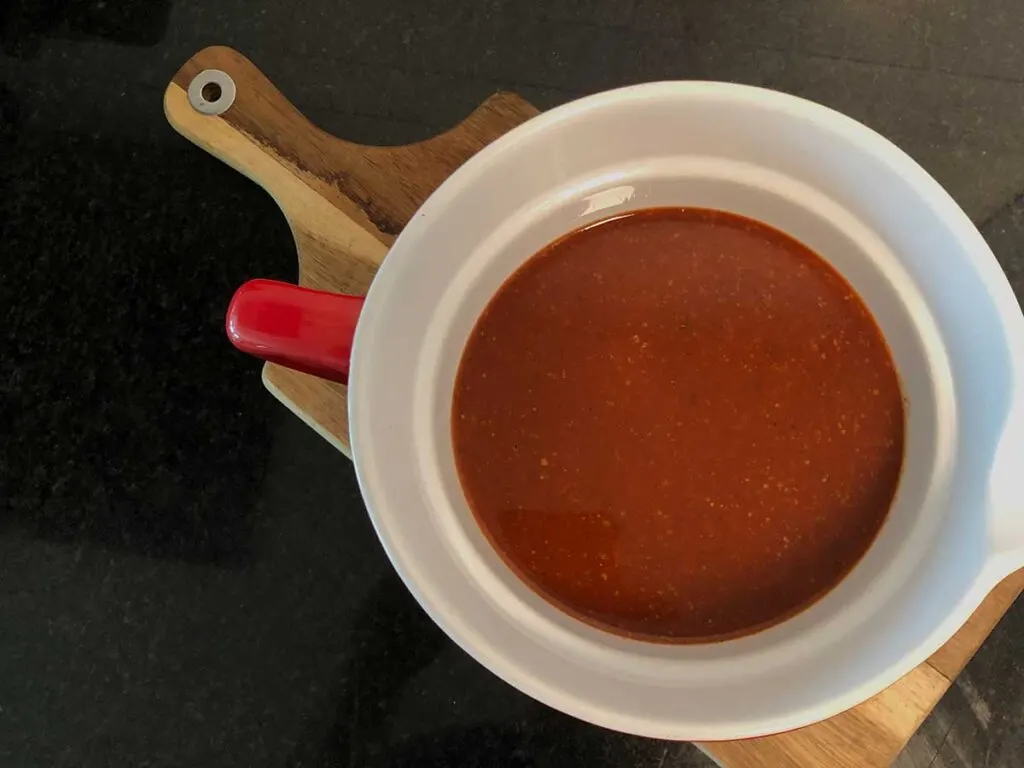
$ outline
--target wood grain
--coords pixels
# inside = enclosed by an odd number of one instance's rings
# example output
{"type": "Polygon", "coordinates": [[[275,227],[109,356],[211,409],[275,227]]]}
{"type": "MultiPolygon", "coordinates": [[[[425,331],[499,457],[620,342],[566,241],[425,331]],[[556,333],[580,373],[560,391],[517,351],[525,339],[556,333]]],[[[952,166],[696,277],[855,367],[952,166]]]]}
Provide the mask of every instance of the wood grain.
{"type": "Polygon", "coordinates": [[[955,679],[1024,589],[1024,570],[1020,570],[1003,580],[989,595],[956,635],[928,659],[929,664],[951,681],[955,679]]]}
{"type": "Polygon", "coordinates": [[[926,662],[881,693],[861,705],[826,721],[793,731],[762,738],[733,742],[708,742],[697,745],[726,768],[827,766],[837,768],[888,768],[915,732],[1024,588],[1024,569],[1010,576],[998,585],[960,630],[926,662]]]}
{"type": "MultiPolygon", "coordinates": [[[[258,183],[272,195],[288,221],[296,243],[299,283],[313,288],[358,294],[365,294],[393,239],[434,189],[470,156],[538,111],[516,94],[497,93],[454,129],[420,144],[395,147],[367,147],[328,135],[305,119],[248,59],[228,47],[210,47],[200,52],[181,67],[164,94],[166,118],[179,133],[258,183]],[[231,106],[219,116],[204,115],[192,108],[186,92],[193,78],[209,68],[227,73],[235,83],[237,94],[231,106]]],[[[268,363],[262,375],[267,389],[343,453],[350,456],[346,387],[268,363]]]]}
{"type": "Polygon", "coordinates": [[[895,684],[859,706],[821,723],[808,727],[772,736],[742,741],[700,743],[699,747],[726,768],[805,768],[809,766],[835,768],[882,768],[889,766],[949,686],[949,680],[925,663],[914,670],[895,684]]]}
{"type": "MultiPolygon", "coordinates": [[[[426,197],[454,170],[477,151],[537,111],[515,94],[498,93],[456,128],[421,144],[389,148],[361,146],[330,136],[308,122],[244,56],[228,48],[216,47],[201,51],[181,68],[165,92],[164,107],[169,122],[185,137],[254,180],[272,195],[290,224],[295,239],[300,283],[311,287],[355,293],[365,293],[391,242],[426,197]],[[238,90],[234,104],[220,116],[206,116],[194,110],[186,98],[190,80],[207,68],[229,73],[238,90]]],[[[701,743],[700,747],[726,768],[881,768],[888,767],[1024,587],[1024,571],[1019,571],[997,587],[955,637],[926,662],[886,690],[861,705],[827,721],[786,733],[746,741],[701,743]]],[[[300,417],[345,454],[349,454],[346,388],[269,364],[264,368],[264,380],[270,390],[300,417]]]]}

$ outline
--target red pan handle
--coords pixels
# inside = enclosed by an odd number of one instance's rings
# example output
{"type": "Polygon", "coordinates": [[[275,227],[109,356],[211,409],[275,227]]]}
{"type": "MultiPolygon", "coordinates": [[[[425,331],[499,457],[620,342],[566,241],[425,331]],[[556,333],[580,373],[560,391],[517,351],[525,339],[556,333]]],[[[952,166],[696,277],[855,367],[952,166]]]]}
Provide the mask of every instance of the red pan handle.
{"type": "Polygon", "coordinates": [[[326,379],[347,384],[351,352],[357,322],[365,298],[314,290],[283,282],[258,279],[243,284],[235,293],[228,308],[225,322],[227,335],[236,348],[253,356],[326,379]]]}

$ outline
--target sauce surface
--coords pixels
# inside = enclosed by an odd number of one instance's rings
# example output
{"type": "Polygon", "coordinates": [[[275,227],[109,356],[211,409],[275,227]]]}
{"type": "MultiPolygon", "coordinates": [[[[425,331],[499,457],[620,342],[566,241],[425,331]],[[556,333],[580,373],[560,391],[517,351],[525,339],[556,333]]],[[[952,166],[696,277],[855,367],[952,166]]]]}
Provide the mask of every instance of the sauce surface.
{"type": "Polygon", "coordinates": [[[456,462],[465,496],[484,533],[514,571],[549,601],[580,619],[621,634],[665,642],[699,642],[738,636],[770,626],[800,611],[837,584],[866,552],[884,522],[897,487],[903,459],[904,419],[902,396],[890,353],[871,314],[844,279],[811,250],[775,229],[733,214],[701,209],[650,209],[611,219],[569,234],[528,260],[505,282],[478,319],[463,353],[455,384],[451,424],[456,462]]]}

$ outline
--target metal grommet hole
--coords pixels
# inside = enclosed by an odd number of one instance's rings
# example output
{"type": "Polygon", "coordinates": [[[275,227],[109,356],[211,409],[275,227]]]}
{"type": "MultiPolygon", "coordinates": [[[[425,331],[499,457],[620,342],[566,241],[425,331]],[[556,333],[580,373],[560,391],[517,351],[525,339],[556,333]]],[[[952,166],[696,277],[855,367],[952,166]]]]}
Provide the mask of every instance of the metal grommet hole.
{"type": "Polygon", "coordinates": [[[199,112],[208,115],[219,115],[226,111],[233,104],[236,94],[235,83],[227,73],[212,68],[201,72],[193,78],[188,87],[188,96],[191,106],[199,112]]]}
{"type": "Polygon", "coordinates": [[[201,88],[201,95],[205,101],[212,104],[218,101],[222,95],[222,90],[219,84],[215,82],[208,82],[201,88]]]}

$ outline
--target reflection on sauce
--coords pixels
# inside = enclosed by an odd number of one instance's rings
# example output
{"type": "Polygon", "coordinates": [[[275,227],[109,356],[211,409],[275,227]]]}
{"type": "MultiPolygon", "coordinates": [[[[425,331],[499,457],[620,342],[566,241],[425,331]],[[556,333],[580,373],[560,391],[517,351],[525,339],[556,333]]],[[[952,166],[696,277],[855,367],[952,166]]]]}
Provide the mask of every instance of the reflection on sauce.
{"type": "Polygon", "coordinates": [[[464,493],[483,530],[511,567],[540,594],[573,615],[611,631],[652,640],[690,643],[737,636],[769,626],[801,610],[838,583],[871,545],[892,503],[903,461],[904,408],[893,363],[874,320],[848,284],[810,249],[766,225],[727,213],[698,209],[650,209],[599,223],[554,242],[508,278],[484,311],[468,340],[456,379],[452,418],[455,457],[464,493]]]}

